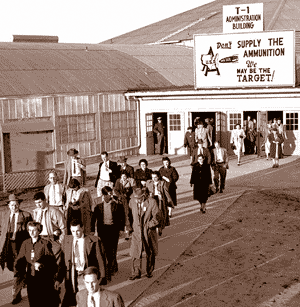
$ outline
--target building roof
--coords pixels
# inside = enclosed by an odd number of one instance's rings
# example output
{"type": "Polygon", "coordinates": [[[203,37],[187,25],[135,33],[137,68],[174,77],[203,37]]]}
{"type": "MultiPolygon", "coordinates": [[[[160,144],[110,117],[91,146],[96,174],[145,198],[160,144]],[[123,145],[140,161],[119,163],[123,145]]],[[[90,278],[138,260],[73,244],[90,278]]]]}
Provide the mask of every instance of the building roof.
{"type": "Polygon", "coordinates": [[[108,44],[150,44],[169,43],[193,39],[194,34],[223,33],[223,22],[222,17],[223,5],[262,3],[264,4],[264,31],[273,30],[296,30],[300,31],[300,0],[217,0],[207,4],[144,27],[102,42],[108,44]]]}
{"type": "Polygon", "coordinates": [[[46,43],[17,43],[0,43],[0,97],[35,95],[40,95],[86,93],[109,93],[124,92],[134,90],[151,90],[193,87],[193,53],[190,48],[177,46],[126,46],[91,44],[68,44],[46,43]]]}

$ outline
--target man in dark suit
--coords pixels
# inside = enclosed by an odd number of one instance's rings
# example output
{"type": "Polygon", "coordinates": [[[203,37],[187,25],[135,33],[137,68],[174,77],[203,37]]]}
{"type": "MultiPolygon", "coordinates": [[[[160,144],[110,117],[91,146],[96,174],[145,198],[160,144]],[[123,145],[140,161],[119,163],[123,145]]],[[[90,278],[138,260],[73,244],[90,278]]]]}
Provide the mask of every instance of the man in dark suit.
{"type": "Polygon", "coordinates": [[[189,155],[191,159],[191,163],[196,159],[198,147],[195,138],[195,132],[193,132],[193,128],[189,126],[185,135],[184,142],[184,147],[187,148],[188,152],[188,156],[189,155]]]}
{"type": "Polygon", "coordinates": [[[120,156],[122,157],[119,157],[118,163],[120,163],[119,168],[119,179],[120,177],[121,171],[126,171],[128,179],[129,178],[134,178],[134,168],[131,166],[127,164],[127,158],[124,156],[120,156]]]}
{"type": "Polygon", "coordinates": [[[99,169],[96,180],[95,185],[97,189],[97,195],[98,197],[102,197],[102,188],[106,186],[108,186],[113,189],[115,183],[118,178],[119,174],[119,168],[116,162],[110,161],[108,157],[108,153],[104,151],[101,154],[102,161],[104,161],[99,164],[99,169]]]}
{"type": "MultiPolygon", "coordinates": [[[[29,235],[26,228],[29,221],[32,221],[32,217],[30,213],[25,211],[20,210],[20,204],[23,200],[18,199],[16,195],[10,193],[9,197],[9,201],[7,203],[9,208],[4,210],[0,212],[0,264],[3,270],[6,264],[9,271],[14,271],[14,263],[20,250],[22,244],[25,240],[29,238],[29,235]]],[[[22,287],[19,283],[18,279],[14,277],[13,292],[13,299],[12,304],[18,304],[21,300],[21,291],[22,287]]]]}
{"type": "Polygon", "coordinates": [[[66,162],[65,161],[65,166],[63,184],[66,188],[68,186],[70,178],[73,178],[79,181],[82,186],[85,184],[86,174],[86,166],[84,160],[79,158],[78,154],[80,153],[75,149],[73,148],[67,151],[68,158],[66,162]]]}
{"type": "Polygon", "coordinates": [[[228,167],[229,169],[228,162],[228,158],[227,151],[225,148],[221,148],[219,142],[215,140],[214,146],[215,144],[215,148],[213,150],[213,154],[212,163],[211,163],[214,174],[214,181],[216,189],[216,193],[217,192],[223,193],[223,191],[225,187],[225,183],[227,171],[228,167]]]}
{"type": "Polygon", "coordinates": [[[99,285],[99,280],[100,276],[99,271],[96,267],[88,267],[83,273],[83,277],[86,289],[82,290],[76,294],[76,298],[78,307],[86,307],[90,306],[97,307],[95,306],[108,307],[125,307],[124,302],[121,296],[117,293],[108,290],[102,289],[99,285]]]}
{"type": "MultiPolygon", "coordinates": [[[[203,146],[203,142],[202,140],[198,140],[198,144],[199,150],[198,148],[198,153],[203,155],[206,163],[210,165],[211,163],[211,156],[210,152],[208,148],[204,148],[203,146]]],[[[192,165],[196,163],[197,163],[198,159],[196,155],[195,155],[194,159],[192,163],[192,165]]]]}
{"type": "Polygon", "coordinates": [[[83,285],[82,274],[85,269],[90,266],[94,266],[98,268],[100,272],[100,284],[106,284],[106,261],[104,249],[102,243],[98,237],[90,235],[84,235],[83,223],[79,220],[73,220],[70,227],[72,235],[65,236],[62,247],[64,262],[64,272],[65,270],[64,279],[64,285],[62,285],[62,291],[61,295],[62,307],[71,306],[76,305],[75,298],[78,291],[83,285]]]}
{"type": "Polygon", "coordinates": [[[153,132],[156,133],[157,137],[157,145],[160,156],[161,155],[165,153],[165,128],[162,122],[162,117],[159,117],[157,118],[158,122],[154,125],[153,132]]]}

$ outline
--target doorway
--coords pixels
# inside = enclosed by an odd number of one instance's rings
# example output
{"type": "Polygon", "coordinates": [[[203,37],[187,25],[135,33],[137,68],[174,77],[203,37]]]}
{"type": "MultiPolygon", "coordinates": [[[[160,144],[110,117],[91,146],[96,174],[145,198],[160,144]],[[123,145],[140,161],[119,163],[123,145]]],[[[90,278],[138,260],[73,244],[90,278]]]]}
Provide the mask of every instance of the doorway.
{"type": "MultiPolygon", "coordinates": [[[[162,122],[165,128],[164,130],[165,136],[165,140],[164,144],[165,148],[164,152],[167,154],[168,154],[168,126],[167,113],[165,112],[161,113],[153,113],[153,129],[156,123],[157,123],[157,119],[158,117],[162,117],[162,122]]],[[[157,137],[156,133],[153,133],[154,139],[154,146],[156,146],[157,142],[157,137]]],[[[158,153],[155,147],[154,148],[154,153],[157,154],[159,154],[158,153]]]]}
{"type": "Polygon", "coordinates": [[[272,123],[274,118],[279,119],[280,119],[283,124],[283,111],[268,111],[268,122],[270,122],[271,121],[272,123]]]}

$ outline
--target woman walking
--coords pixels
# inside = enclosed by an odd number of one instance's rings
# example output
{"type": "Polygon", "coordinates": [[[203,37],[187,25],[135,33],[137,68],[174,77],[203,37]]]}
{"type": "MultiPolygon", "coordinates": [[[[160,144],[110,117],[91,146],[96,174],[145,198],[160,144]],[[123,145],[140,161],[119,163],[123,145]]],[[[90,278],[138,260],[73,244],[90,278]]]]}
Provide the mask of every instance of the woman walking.
{"type": "Polygon", "coordinates": [[[283,138],[282,137],[278,132],[276,128],[271,128],[272,132],[268,137],[270,144],[270,156],[273,160],[273,163],[272,168],[278,168],[279,166],[279,157],[281,156],[282,150],[281,143],[283,142],[283,138]]]}
{"type": "Polygon", "coordinates": [[[240,165],[241,153],[244,153],[245,151],[244,140],[246,136],[244,131],[238,123],[236,126],[236,129],[233,130],[231,134],[231,138],[230,142],[232,146],[234,152],[238,159],[237,165],[239,166],[240,165]]]}
{"type": "Polygon", "coordinates": [[[271,133],[271,124],[269,124],[271,123],[267,124],[267,127],[265,131],[265,152],[267,161],[269,159],[270,151],[270,145],[271,145],[269,141],[269,136],[271,133]]]}
{"type": "MultiPolygon", "coordinates": [[[[166,187],[172,199],[174,207],[175,206],[177,206],[177,198],[176,191],[177,187],[176,183],[179,179],[179,175],[175,167],[171,166],[171,162],[169,158],[165,156],[162,160],[164,166],[160,168],[159,171],[161,177],[165,182],[166,187]]],[[[172,213],[172,207],[168,207],[169,217],[171,217],[172,213]]]]}
{"type": "Polygon", "coordinates": [[[210,166],[206,163],[205,163],[203,155],[198,155],[198,161],[193,167],[190,182],[192,188],[193,186],[193,194],[194,200],[200,201],[199,202],[201,207],[200,210],[202,213],[206,213],[206,203],[208,199],[209,189],[210,184],[212,184],[211,174],[210,170],[210,166]]]}

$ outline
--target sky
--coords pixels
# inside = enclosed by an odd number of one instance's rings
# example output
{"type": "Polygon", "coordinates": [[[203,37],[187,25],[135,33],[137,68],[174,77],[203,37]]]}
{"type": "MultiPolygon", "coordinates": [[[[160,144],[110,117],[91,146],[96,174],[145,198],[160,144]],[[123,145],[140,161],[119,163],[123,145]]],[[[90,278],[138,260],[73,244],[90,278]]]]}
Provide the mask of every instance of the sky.
{"type": "Polygon", "coordinates": [[[114,37],[175,15],[213,1],[214,0],[185,0],[181,1],[167,0],[153,0],[149,1],[141,0],[111,0],[107,1],[99,0],[19,0],[1,0],[0,30],[0,41],[5,42],[13,42],[13,35],[50,35],[59,36],[59,43],[98,43],[114,37]]]}

